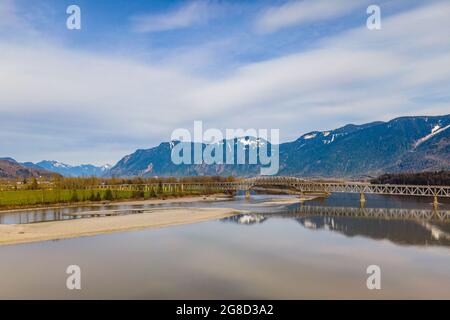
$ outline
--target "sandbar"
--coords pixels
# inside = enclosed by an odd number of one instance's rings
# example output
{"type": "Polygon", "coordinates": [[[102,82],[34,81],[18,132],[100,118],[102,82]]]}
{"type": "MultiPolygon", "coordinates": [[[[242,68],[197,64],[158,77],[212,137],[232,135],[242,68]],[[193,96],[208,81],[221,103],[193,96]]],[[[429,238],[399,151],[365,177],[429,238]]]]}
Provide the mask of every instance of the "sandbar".
{"type": "Polygon", "coordinates": [[[0,245],[24,243],[82,237],[117,232],[143,229],[148,228],[158,228],[199,222],[219,219],[237,214],[239,211],[228,208],[153,208],[151,209],[144,209],[142,213],[113,216],[83,218],[66,220],[25,224],[20,224],[0,225],[0,245]]]}

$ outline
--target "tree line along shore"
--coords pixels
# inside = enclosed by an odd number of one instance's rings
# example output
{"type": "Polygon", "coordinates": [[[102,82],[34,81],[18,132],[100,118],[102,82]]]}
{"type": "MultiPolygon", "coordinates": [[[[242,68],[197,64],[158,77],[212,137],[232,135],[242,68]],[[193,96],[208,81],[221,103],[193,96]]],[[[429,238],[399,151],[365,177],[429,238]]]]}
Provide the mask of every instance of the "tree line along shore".
{"type": "Polygon", "coordinates": [[[439,171],[426,172],[412,173],[390,173],[384,174],[378,177],[371,180],[370,182],[374,184],[389,184],[412,185],[431,185],[446,186],[450,186],[450,170],[441,170],[439,171]]]}
{"type": "Polygon", "coordinates": [[[168,189],[163,187],[163,183],[187,182],[207,182],[234,181],[233,177],[199,177],[171,178],[98,178],[94,177],[84,178],[64,178],[60,176],[56,176],[51,179],[41,179],[37,178],[25,179],[18,181],[0,181],[0,209],[8,209],[18,207],[40,206],[58,204],[71,204],[83,202],[95,202],[140,199],[142,200],[169,197],[175,197],[216,193],[219,191],[213,189],[200,192],[191,190],[183,190],[179,188],[172,188],[168,189]],[[153,187],[144,189],[136,188],[132,190],[120,190],[104,188],[103,186],[125,185],[153,185],[153,187]]]}

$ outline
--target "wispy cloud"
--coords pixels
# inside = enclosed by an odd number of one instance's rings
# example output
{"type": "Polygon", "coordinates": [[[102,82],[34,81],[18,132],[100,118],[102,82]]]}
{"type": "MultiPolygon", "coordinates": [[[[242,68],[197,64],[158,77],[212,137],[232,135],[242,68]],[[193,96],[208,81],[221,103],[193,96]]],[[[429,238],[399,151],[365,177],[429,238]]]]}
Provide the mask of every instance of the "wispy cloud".
{"type": "Polygon", "coordinates": [[[190,27],[204,23],[211,19],[217,14],[216,5],[205,1],[198,1],[194,2],[191,2],[170,12],[159,14],[142,15],[131,17],[133,30],[137,32],[155,32],[172,30],[190,27]]]}
{"type": "MultiPolygon", "coordinates": [[[[147,147],[169,138],[172,130],[179,127],[191,127],[193,120],[202,119],[209,126],[220,128],[281,128],[282,140],[291,139],[307,131],[317,129],[329,129],[352,121],[361,122],[386,119],[405,114],[447,114],[450,106],[450,69],[444,67],[450,64],[450,42],[448,38],[450,3],[442,2],[407,10],[383,19],[383,28],[378,31],[370,31],[364,25],[315,42],[313,49],[303,50],[262,60],[239,63],[227,73],[200,75],[171,61],[164,63],[152,59],[141,61],[120,55],[74,49],[37,38],[10,42],[0,37],[0,149],[3,155],[17,156],[21,160],[39,160],[50,157],[70,163],[91,161],[91,154],[102,155],[97,163],[114,161],[137,148],[147,147]]],[[[204,55],[193,52],[199,65],[206,59],[204,55]]],[[[221,54],[228,55],[232,50],[224,49],[221,54]]],[[[238,52],[239,42],[234,49],[238,52]]]]}
{"type": "Polygon", "coordinates": [[[290,1],[280,6],[272,7],[265,10],[257,19],[255,23],[257,31],[265,33],[275,32],[281,29],[298,25],[339,17],[352,11],[358,7],[362,7],[366,1],[358,0],[344,0],[340,1],[318,0],[299,0],[297,1],[290,1]]]}

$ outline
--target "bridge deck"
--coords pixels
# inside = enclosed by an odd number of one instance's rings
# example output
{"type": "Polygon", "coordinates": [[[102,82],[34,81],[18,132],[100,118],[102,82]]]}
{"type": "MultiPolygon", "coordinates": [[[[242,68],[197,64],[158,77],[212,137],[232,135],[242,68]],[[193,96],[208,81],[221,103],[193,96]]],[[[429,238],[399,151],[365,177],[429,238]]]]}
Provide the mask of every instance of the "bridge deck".
{"type": "Polygon", "coordinates": [[[226,191],[249,190],[257,186],[276,186],[292,188],[300,192],[349,193],[371,194],[419,196],[450,197],[450,186],[411,185],[374,184],[358,182],[339,182],[313,181],[290,177],[259,177],[228,182],[185,183],[182,182],[158,183],[139,185],[104,185],[100,187],[104,189],[121,190],[148,190],[152,189],[156,190],[160,188],[164,190],[185,191],[226,191]]]}

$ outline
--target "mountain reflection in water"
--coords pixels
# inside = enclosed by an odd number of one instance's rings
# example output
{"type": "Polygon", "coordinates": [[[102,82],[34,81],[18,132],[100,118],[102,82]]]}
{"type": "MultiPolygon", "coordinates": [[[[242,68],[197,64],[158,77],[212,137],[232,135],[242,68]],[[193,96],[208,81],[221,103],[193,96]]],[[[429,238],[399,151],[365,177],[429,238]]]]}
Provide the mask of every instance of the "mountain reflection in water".
{"type": "Polygon", "coordinates": [[[271,218],[281,218],[296,219],[303,227],[313,230],[323,230],[339,232],[349,237],[360,236],[366,237],[376,240],[388,240],[396,244],[403,245],[428,246],[445,246],[450,247],[450,211],[446,210],[439,211],[422,209],[376,208],[332,207],[321,206],[301,206],[288,211],[276,213],[255,213],[243,214],[225,218],[220,221],[249,225],[261,223],[271,218]]]}

